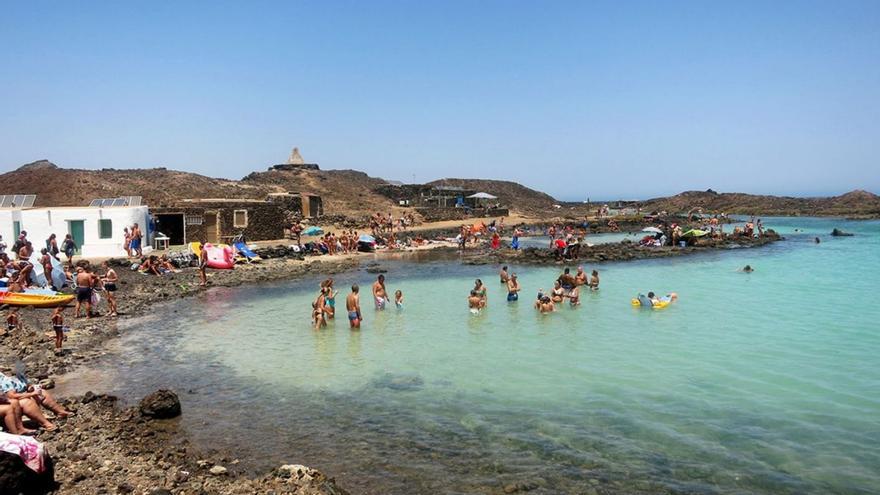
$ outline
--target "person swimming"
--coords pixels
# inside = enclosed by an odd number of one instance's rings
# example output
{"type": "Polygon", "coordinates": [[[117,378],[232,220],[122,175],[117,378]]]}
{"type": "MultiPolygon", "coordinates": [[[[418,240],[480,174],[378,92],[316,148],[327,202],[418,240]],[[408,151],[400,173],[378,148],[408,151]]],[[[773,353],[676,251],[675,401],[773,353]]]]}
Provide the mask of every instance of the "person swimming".
{"type": "Polygon", "coordinates": [[[750,265],[746,265],[739,271],[746,273],[750,273],[754,271],[754,270],[750,265]]]}

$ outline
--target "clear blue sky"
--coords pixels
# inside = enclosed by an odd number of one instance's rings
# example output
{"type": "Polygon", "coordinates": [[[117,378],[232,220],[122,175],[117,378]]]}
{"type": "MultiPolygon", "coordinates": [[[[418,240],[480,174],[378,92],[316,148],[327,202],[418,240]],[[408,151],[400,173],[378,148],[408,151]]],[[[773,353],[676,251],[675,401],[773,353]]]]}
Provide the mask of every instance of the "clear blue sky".
{"type": "Polygon", "coordinates": [[[692,189],[804,195],[838,193],[860,187],[880,193],[880,1],[859,2],[561,2],[478,1],[474,2],[5,2],[0,20],[0,170],[45,157],[65,167],[167,167],[234,179],[283,161],[294,144],[306,158],[326,168],[352,168],[390,179],[426,181],[444,177],[477,177],[515,180],[565,199],[650,197],[692,189]]]}

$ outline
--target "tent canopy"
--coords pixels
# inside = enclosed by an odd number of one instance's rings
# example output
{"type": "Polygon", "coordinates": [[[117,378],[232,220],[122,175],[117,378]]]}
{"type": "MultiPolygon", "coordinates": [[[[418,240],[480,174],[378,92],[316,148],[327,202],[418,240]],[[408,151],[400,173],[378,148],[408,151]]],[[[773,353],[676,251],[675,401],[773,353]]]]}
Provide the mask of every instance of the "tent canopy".
{"type": "Polygon", "coordinates": [[[466,197],[469,197],[467,198],[484,199],[497,199],[497,196],[492,195],[484,192],[479,192],[474,194],[466,197]]]}

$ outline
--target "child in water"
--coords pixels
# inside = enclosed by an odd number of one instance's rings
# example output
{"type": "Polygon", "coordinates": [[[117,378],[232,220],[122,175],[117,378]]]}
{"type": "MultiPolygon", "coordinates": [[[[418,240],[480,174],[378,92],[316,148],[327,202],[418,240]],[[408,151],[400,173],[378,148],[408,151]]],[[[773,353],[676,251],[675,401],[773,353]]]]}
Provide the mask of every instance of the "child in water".
{"type": "Polygon", "coordinates": [[[396,306],[399,310],[403,308],[403,295],[402,291],[398,289],[398,290],[395,291],[395,302],[396,306]]]}

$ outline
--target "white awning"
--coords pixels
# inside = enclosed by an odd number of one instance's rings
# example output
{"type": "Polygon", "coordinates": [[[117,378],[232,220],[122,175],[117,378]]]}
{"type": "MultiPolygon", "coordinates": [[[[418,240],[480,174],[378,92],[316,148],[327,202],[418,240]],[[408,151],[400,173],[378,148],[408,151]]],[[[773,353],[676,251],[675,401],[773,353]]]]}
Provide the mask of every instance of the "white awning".
{"type": "Polygon", "coordinates": [[[472,195],[468,196],[468,198],[483,199],[497,199],[497,196],[492,195],[484,192],[479,192],[472,195]]]}

